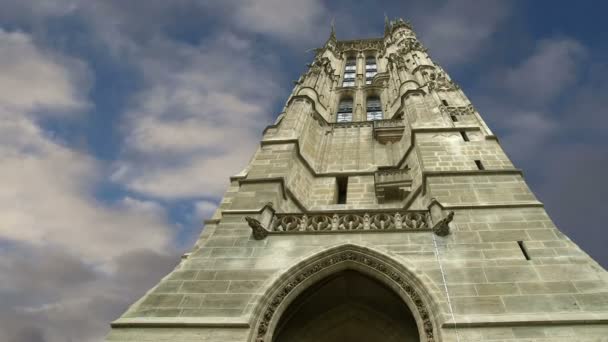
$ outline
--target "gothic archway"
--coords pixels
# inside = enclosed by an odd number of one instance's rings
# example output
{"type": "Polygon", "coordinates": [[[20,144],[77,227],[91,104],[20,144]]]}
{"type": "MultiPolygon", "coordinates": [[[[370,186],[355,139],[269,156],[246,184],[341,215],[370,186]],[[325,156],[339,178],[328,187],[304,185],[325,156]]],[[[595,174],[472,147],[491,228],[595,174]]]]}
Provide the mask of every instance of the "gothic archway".
{"type": "MultiPolygon", "coordinates": [[[[369,248],[349,244],[332,248],[305,260],[292,267],[284,274],[278,278],[265,294],[264,299],[256,310],[255,320],[250,341],[260,342],[280,342],[298,332],[291,319],[304,319],[309,324],[314,324],[314,316],[310,322],[306,317],[312,318],[305,310],[303,315],[301,309],[307,310],[304,306],[312,309],[314,315],[314,304],[306,305],[307,301],[315,300],[334,291],[346,277],[360,282],[363,289],[373,287],[382,292],[380,303],[374,303],[356,298],[346,298],[338,300],[325,310],[324,315],[347,310],[354,321],[377,314],[376,324],[385,326],[389,323],[398,321],[399,327],[392,330],[395,336],[411,336],[413,331],[417,331],[417,337],[399,341],[410,341],[433,342],[437,341],[434,319],[429,310],[435,306],[428,292],[423,286],[418,274],[411,272],[400,263],[383,254],[369,248]],[[382,304],[391,299],[398,299],[394,306],[383,308],[382,304]],[[396,310],[407,316],[400,320],[391,316],[396,310]]],[[[340,324],[354,324],[341,321],[340,324]]],[[[368,331],[370,335],[375,331],[368,331]]]]}
{"type": "Polygon", "coordinates": [[[293,301],[282,315],[275,329],[273,342],[329,342],[338,341],[361,342],[375,341],[392,342],[420,342],[419,333],[415,320],[408,307],[394,291],[378,281],[357,271],[345,270],[329,276],[319,281],[308,288],[293,301]]]}

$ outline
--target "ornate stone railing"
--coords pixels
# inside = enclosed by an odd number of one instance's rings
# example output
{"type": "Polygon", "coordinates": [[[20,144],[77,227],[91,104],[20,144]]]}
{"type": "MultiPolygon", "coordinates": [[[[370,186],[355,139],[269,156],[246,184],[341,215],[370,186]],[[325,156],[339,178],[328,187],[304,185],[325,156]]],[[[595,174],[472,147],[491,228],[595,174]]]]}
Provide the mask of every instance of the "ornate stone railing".
{"type": "Polygon", "coordinates": [[[329,124],[335,128],[343,128],[362,127],[369,127],[373,126],[372,122],[370,121],[351,121],[347,122],[334,122],[329,124]]]}
{"type": "Polygon", "coordinates": [[[428,211],[410,211],[408,212],[386,212],[364,213],[336,213],[332,214],[328,213],[292,214],[276,214],[270,224],[269,229],[269,233],[278,232],[327,232],[397,230],[430,230],[428,211]]]}
{"type": "Polygon", "coordinates": [[[388,119],[386,120],[377,120],[373,121],[373,132],[374,138],[383,144],[390,142],[397,142],[402,138],[405,127],[402,119],[388,119]]]}
{"type": "Polygon", "coordinates": [[[396,201],[401,200],[407,196],[411,192],[412,178],[409,173],[409,169],[389,169],[376,171],[374,175],[375,181],[375,190],[379,203],[383,203],[392,200],[396,201]]]}
{"type": "Polygon", "coordinates": [[[475,111],[474,107],[472,105],[464,106],[450,106],[440,105],[439,107],[440,111],[442,114],[451,115],[473,115],[475,111]]]}
{"type": "Polygon", "coordinates": [[[409,211],[399,210],[394,211],[378,210],[372,211],[330,212],[288,213],[275,213],[271,203],[266,204],[257,214],[257,218],[246,215],[245,219],[252,231],[252,235],[255,240],[261,240],[272,234],[288,234],[325,233],[338,233],[387,232],[432,232],[440,236],[447,236],[450,232],[449,224],[453,218],[454,212],[445,213],[441,205],[434,198],[429,205],[428,210],[413,210],[409,211]]]}

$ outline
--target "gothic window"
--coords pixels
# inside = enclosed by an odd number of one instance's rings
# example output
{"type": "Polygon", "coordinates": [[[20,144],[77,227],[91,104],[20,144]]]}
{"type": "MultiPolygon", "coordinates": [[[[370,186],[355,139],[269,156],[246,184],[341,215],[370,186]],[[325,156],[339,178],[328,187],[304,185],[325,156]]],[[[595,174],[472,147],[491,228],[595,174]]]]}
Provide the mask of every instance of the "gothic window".
{"type": "Polygon", "coordinates": [[[382,120],[383,118],[383,114],[381,108],[381,103],[379,98],[375,96],[371,97],[368,97],[366,103],[367,120],[369,121],[378,120],[382,120]]]}
{"type": "Polygon", "coordinates": [[[371,84],[372,82],[373,77],[377,74],[377,66],[376,59],[373,57],[367,57],[366,60],[365,70],[366,84],[371,84]]]}
{"type": "Polygon", "coordinates": [[[337,117],[337,122],[348,122],[352,121],[353,117],[353,102],[352,98],[348,98],[346,99],[342,99],[339,104],[338,108],[337,117]]]}
{"type": "Polygon", "coordinates": [[[356,71],[356,59],[352,58],[349,58],[346,62],[344,73],[343,83],[342,87],[352,87],[355,85],[356,71]]]}

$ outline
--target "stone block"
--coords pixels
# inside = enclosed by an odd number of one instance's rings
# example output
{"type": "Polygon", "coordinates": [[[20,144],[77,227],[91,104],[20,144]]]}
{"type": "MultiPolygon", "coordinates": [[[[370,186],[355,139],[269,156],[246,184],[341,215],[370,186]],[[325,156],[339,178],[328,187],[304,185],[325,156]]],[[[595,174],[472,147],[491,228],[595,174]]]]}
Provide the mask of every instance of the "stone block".
{"type": "Polygon", "coordinates": [[[198,281],[184,281],[179,292],[184,293],[222,293],[227,291],[230,282],[228,281],[202,280],[198,281]]]}

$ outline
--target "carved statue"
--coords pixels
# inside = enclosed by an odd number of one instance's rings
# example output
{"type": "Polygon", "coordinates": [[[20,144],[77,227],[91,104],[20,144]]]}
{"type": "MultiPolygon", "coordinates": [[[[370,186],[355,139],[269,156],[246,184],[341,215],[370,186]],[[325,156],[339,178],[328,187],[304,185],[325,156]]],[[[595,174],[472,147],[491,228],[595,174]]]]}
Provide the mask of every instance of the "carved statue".
{"type": "Polygon", "coordinates": [[[433,231],[436,235],[441,236],[447,236],[450,232],[449,224],[453,219],[454,215],[454,211],[450,211],[447,216],[435,224],[433,228],[433,231]]]}
{"type": "Polygon", "coordinates": [[[253,236],[255,240],[261,240],[267,237],[268,233],[268,232],[257,219],[247,216],[246,215],[245,219],[252,230],[253,236]]]}

